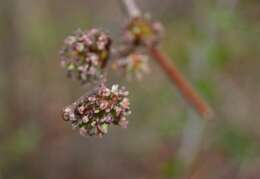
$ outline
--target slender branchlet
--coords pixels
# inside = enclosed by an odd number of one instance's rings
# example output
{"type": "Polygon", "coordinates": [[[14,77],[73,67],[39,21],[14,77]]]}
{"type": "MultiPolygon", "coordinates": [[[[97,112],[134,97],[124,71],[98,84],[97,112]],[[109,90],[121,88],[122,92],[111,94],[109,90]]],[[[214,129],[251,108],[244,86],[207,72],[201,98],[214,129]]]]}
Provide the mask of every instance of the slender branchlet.
{"type": "MultiPolygon", "coordinates": [[[[194,108],[203,118],[211,119],[213,117],[213,113],[210,107],[203,99],[192,87],[184,77],[182,73],[176,68],[174,64],[171,63],[172,60],[158,48],[157,44],[152,41],[147,41],[146,39],[142,39],[148,52],[152,58],[154,58],[158,63],[162,69],[173,83],[175,84],[183,96],[194,108]]],[[[123,1],[119,1],[125,6],[124,10],[125,9],[131,20],[132,19],[141,19],[147,22],[144,18],[142,18],[142,14],[140,10],[134,0],[121,0],[123,1]]],[[[149,24],[147,23],[148,24],[145,28],[149,28],[149,24]]],[[[153,29],[151,25],[150,29],[153,29]]]]}

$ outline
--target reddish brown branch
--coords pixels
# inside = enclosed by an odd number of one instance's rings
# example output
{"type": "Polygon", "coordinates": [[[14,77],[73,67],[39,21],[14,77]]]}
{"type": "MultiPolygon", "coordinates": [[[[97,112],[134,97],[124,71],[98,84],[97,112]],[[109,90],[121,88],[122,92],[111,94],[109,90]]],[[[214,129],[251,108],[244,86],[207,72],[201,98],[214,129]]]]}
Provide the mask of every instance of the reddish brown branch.
{"type": "MultiPolygon", "coordinates": [[[[212,113],[211,109],[207,103],[201,98],[188,82],[183,76],[181,72],[171,63],[169,57],[164,54],[157,48],[152,46],[152,48],[148,43],[146,46],[150,54],[158,63],[166,74],[170,79],[177,87],[183,96],[196,110],[202,117],[207,118],[211,118],[213,113],[212,113]]],[[[126,10],[129,16],[133,18],[137,16],[140,16],[141,13],[139,9],[134,0],[121,0],[123,1],[119,1],[126,7],[126,10]]]]}
{"type": "Polygon", "coordinates": [[[148,47],[149,52],[152,57],[156,60],[166,74],[170,79],[177,87],[182,94],[185,99],[191,104],[202,117],[207,118],[211,117],[211,110],[207,103],[200,97],[188,82],[183,76],[179,70],[171,63],[169,57],[162,53],[158,48],[154,47],[148,47]]]}

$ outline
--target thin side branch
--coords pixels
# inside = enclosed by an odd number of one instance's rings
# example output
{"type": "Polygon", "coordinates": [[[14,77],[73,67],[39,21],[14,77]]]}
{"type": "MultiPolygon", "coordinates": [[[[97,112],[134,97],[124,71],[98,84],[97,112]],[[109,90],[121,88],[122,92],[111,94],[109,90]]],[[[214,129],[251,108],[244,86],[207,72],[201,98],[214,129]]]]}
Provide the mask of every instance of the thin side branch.
{"type": "Polygon", "coordinates": [[[150,54],[157,62],[169,78],[177,87],[182,94],[182,95],[196,110],[202,117],[206,118],[210,118],[212,113],[210,108],[206,102],[200,97],[184,77],[181,73],[176,67],[176,66],[171,63],[169,57],[162,53],[158,48],[154,47],[149,47],[148,49],[150,54]]]}
{"type": "Polygon", "coordinates": [[[120,0],[120,4],[121,3],[123,8],[129,16],[133,18],[133,17],[137,17],[141,15],[141,12],[134,0],[120,0]]]}
{"type": "MultiPolygon", "coordinates": [[[[169,78],[177,87],[183,96],[195,109],[203,118],[211,118],[213,114],[211,109],[207,103],[203,100],[184,77],[181,73],[174,65],[170,63],[171,61],[168,56],[163,53],[156,47],[150,46],[148,43],[146,46],[149,53],[157,62],[169,78]]],[[[122,0],[121,3],[123,3],[127,12],[127,13],[130,17],[134,17],[142,15],[141,14],[141,12],[137,6],[134,0],[122,0]]]]}

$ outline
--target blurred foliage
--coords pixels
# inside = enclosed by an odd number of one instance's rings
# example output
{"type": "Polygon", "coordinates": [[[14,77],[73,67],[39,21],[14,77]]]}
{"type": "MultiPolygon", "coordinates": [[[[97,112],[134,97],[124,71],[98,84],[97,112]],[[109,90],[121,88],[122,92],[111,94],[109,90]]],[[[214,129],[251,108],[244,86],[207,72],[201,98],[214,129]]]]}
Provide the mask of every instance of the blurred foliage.
{"type": "Polygon", "coordinates": [[[216,145],[221,147],[222,150],[229,156],[240,162],[241,162],[254,159],[257,155],[257,153],[259,150],[259,144],[256,143],[255,140],[252,140],[252,136],[250,136],[242,132],[238,129],[233,127],[225,127],[220,130],[219,129],[220,136],[219,134],[217,142],[218,141],[216,145]]]}
{"type": "Polygon", "coordinates": [[[167,162],[165,162],[165,165],[162,170],[163,170],[164,176],[164,178],[168,179],[169,178],[181,178],[183,176],[184,168],[184,167],[181,161],[172,159],[167,162]]]}
{"type": "Polygon", "coordinates": [[[172,86],[156,64],[151,60],[152,71],[141,82],[135,81],[125,82],[123,77],[113,77],[112,81],[116,81],[129,87],[133,112],[128,130],[115,129],[103,139],[82,138],[60,119],[60,110],[87,90],[82,90],[78,84],[67,79],[59,66],[58,53],[64,37],[76,29],[97,26],[105,27],[115,37],[120,33],[113,30],[121,28],[125,21],[117,0],[102,1],[78,0],[74,1],[48,0],[35,1],[31,0],[17,1],[12,0],[0,2],[0,104],[0,179],[45,178],[49,179],[94,178],[180,178],[184,176],[196,178],[260,178],[259,166],[260,159],[259,140],[260,70],[260,37],[260,1],[256,0],[210,0],[188,1],[166,0],[162,3],[155,0],[138,0],[142,8],[151,12],[152,16],[162,21],[165,26],[165,36],[161,48],[172,57],[173,61],[201,94],[212,105],[216,115],[216,121],[199,124],[202,133],[196,133],[197,128],[193,126],[191,111],[177,90],[172,86]],[[196,136],[190,136],[189,146],[199,145],[198,151],[193,158],[186,154],[192,163],[189,167],[178,155],[186,144],[185,133],[187,129],[195,130],[196,136]]]}

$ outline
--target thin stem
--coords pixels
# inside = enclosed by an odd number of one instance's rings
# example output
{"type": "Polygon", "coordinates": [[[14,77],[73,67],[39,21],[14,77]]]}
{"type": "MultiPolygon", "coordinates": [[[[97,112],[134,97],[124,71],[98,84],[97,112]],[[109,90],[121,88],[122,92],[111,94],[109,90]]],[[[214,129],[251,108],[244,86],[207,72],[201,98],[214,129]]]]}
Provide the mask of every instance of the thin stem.
{"type": "Polygon", "coordinates": [[[206,102],[200,97],[188,82],[183,76],[181,72],[176,68],[176,66],[171,63],[169,57],[162,53],[158,48],[154,47],[148,47],[148,48],[150,54],[157,62],[173,83],[175,83],[177,87],[182,94],[185,99],[194,107],[201,116],[207,118],[211,117],[211,112],[210,108],[206,102]]]}
{"type": "Polygon", "coordinates": [[[120,4],[121,3],[124,10],[126,11],[129,16],[133,18],[133,17],[137,17],[141,15],[141,12],[134,0],[120,0],[120,4]]]}

